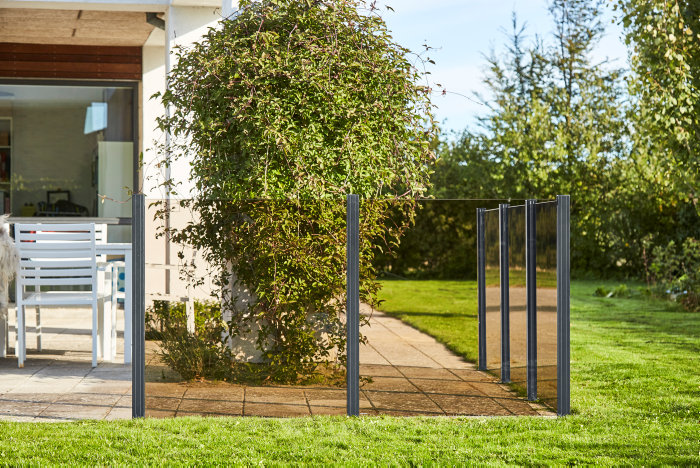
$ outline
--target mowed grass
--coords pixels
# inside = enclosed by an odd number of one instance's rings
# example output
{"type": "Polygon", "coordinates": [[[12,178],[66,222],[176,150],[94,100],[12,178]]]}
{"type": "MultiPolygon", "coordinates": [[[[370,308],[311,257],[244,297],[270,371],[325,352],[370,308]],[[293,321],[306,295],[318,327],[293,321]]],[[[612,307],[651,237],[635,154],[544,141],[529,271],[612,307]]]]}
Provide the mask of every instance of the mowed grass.
{"type": "MultiPolygon", "coordinates": [[[[532,450],[547,452],[546,444],[568,440],[580,450],[573,458],[544,460],[535,458],[526,462],[555,462],[673,464],[700,464],[700,314],[685,311],[675,304],[638,293],[638,285],[628,285],[635,294],[630,298],[600,298],[593,294],[598,285],[611,290],[620,283],[600,281],[573,281],[571,288],[571,340],[572,416],[542,431],[543,440],[532,450]]],[[[380,296],[382,310],[433,336],[452,350],[472,361],[478,358],[477,294],[476,282],[444,281],[385,281],[380,296]]]]}
{"type": "MultiPolygon", "coordinates": [[[[629,299],[594,298],[593,291],[603,282],[574,282],[572,286],[572,416],[554,419],[528,417],[514,418],[370,418],[320,417],[279,420],[254,418],[213,419],[205,418],[47,424],[0,423],[0,465],[100,465],[129,464],[170,465],[281,465],[285,464],[342,465],[465,465],[537,464],[544,465],[580,464],[611,465],[700,465],[700,316],[683,311],[672,304],[639,296],[629,299]]],[[[391,281],[384,286],[384,308],[425,329],[472,359],[476,350],[475,283],[391,281]]]]}

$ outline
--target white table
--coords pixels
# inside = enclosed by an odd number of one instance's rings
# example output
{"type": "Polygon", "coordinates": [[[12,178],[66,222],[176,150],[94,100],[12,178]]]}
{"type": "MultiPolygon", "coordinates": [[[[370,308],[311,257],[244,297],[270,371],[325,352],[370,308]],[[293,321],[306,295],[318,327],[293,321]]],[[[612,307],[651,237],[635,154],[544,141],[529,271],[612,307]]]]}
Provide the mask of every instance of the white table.
{"type": "MultiPolygon", "coordinates": [[[[124,311],[124,363],[129,364],[132,360],[132,307],[133,289],[132,270],[133,266],[132,253],[132,243],[102,243],[96,245],[96,254],[101,255],[124,256],[125,260],[125,288],[124,311]]],[[[103,358],[109,356],[113,357],[116,353],[116,337],[110,333],[107,333],[103,345],[103,358]]],[[[113,304],[111,316],[112,323],[116,322],[116,298],[113,298],[113,304]]],[[[116,284],[116,280],[112,283],[116,284]]]]}

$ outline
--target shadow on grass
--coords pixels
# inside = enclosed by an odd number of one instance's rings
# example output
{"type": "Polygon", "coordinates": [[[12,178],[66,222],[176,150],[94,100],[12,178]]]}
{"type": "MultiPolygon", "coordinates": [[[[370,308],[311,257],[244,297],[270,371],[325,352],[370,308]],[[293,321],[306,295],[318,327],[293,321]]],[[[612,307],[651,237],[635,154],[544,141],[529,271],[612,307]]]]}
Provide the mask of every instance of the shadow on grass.
{"type": "Polygon", "coordinates": [[[399,311],[383,312],[388,315],[396,317],[402,316],[409,317],[434,317],[444,319],[461,318],[476,319],[478,315],[474,314],[453,313],[433,312],[413,312],[403,311],[399,310],[399,311]]]}

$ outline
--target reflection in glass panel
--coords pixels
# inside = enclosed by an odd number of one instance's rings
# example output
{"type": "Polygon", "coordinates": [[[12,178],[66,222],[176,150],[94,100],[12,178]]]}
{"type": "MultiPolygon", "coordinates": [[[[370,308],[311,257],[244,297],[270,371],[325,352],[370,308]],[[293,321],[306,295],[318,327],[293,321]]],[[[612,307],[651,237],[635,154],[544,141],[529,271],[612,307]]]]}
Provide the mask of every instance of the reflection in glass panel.
{"type": "MultiPolygon", "coordinates": [[[[120,203],[128,199],[133,180],[134,147],[133,88],[94,86],[76,86],[18,85],[0,84],[0,196],[3,202],[0,209],[17,217],[48,216],[131,217],[131,203],[120,203]],[[119,202],[103,204],[103,200],[114,200],[119,202]]],[[[119,226],[109,232],[109,242],[127,242],[130,236],[128,228],[119,226]]]]}
{"type": "Polygon", "coordinates": [[[509,320],[510,342],[510,362],[511,382],[525,390],[526,389],[527,337],[526,290],[525,274],[526,270],[525,239],[525,206],[521,205],[509,208],[509,320]]]}
{"type": "Polygon", "coordinates": [[[486,338],[487,368],[500,377],[501,359],[501,322],[500,299],[500,247],[499,224],[499,213],[497,209],[485,211],[484,218],[486,285],[486,338]]]}
{"type": "Polygon", "coordinates": [[[556,238],[557,206],[556,202],[536,204],[536,234],[537,298],[537,390],[538,398],[555,410],[557,406],[557,301],[556,278],[556,238]]]}

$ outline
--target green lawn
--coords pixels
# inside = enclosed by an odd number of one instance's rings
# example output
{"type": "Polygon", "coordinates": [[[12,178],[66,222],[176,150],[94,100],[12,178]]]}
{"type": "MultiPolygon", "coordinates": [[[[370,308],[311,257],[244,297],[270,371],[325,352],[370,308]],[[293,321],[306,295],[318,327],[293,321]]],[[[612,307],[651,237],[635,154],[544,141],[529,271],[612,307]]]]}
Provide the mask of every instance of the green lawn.
{"type": "MultiPolygon", "coordinates": [[[[603,282],[574,282],[572,286],[572,416],[556,419],[528,418],[427,418],[423,419],[323,417],[281,420],[248,418],[155,420],[45,424],[0,423],[0,465],[34,464],[265,464],[394,464],[589,464],[700,465],[700,315],[687,313],[671,304],[638,296],[630,299],[609,299],[593,297],[593,290],[603,282]]],[[[474,283],[393,281],[386,284],[384,308],[429,331],[458,351],[474,359],[476,328],[474,302],[476,293],[474,283]]]]}

